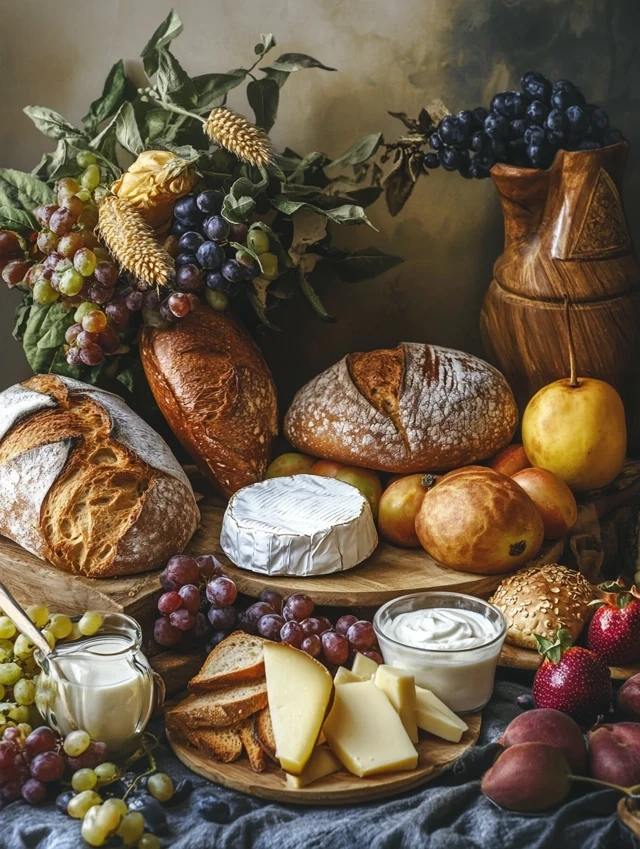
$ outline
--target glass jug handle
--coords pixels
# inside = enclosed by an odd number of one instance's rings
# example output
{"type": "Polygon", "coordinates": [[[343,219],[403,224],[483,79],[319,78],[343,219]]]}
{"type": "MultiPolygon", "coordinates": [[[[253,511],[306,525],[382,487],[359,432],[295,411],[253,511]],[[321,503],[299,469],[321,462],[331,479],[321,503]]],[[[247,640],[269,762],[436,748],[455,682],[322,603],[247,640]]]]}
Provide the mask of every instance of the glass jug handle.
{"type": "Polygon", "coordinates": [[[156,672],[152,670],[151,673],[154,686],[154,697],[152,713],[154,714],[162,710],[166,696],[166,687],[163,678],[156,672]]]}

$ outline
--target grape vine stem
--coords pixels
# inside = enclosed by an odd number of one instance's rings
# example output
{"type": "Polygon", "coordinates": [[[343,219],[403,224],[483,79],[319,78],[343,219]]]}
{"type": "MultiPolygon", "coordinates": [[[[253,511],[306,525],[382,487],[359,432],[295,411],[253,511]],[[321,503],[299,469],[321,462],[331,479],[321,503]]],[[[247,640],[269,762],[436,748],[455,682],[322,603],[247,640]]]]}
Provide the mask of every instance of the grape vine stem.
{"type": "Polygon", "coordinates": [[[143,732],[141,744],[148,759],[149,765],[149,769],[137,776],[125,793],[123,797],[123,801],[126,801],[128,796],[130,795],[142,778],[154,774],[157,770],[157,764],[154,756],[152,750],[153,747],[158,744],[158,739],[149,732],[143,732]],[[153,739],[153,745],[149,746],[148,738],[153,739]]]}

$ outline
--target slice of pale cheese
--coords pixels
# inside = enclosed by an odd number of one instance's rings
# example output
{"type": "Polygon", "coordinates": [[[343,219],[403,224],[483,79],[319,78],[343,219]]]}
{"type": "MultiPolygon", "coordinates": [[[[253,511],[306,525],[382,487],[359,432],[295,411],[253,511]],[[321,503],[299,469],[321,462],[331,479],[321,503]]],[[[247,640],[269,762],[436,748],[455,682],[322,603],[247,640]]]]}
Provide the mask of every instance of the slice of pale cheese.
{"type": "Polygon", "coordinates": [[[458,743],[468,727],[464,721],[457,716],[433,694],[429,691],[416,686],[416,711],[415,715],[417,726],[421,729],[450,742],[458,743]]]}
{"type": "Polygon", "coordinates": [[[345,683],[351,683],[361,681],[362,679],[351,671],[346,668],[347,667],[340,666],[337,671],[334,677],[334,685],[345,683]]]}
{"type": "Polygon", "coordinates": [[[352,673],[360,678],[364,680],[371,679],[376,675],[378,664],[373,660],[360,653],[356,653],[352,666],[352,673]]]}
{"type": "Polygon", "coordinates": [[[224,514],[220,540],[223,551],[235,565],[251,571],[273,575],[323,575],[348,570],[372,555],[377,545],[377,533],[368,501],[354,486],[335,479],[311,475],[296,475],[265,480],[239,490],[231,499],[224,514]]]}
{"type": "Polygon", "coordinates": [[[409,737],[413,743],[418,743],[418,730],[416,722],[416,688],[413,676],[401,669],[382,664],[378,666],[374,680],[375,685],[385,694],[398,714],[409,737]]]}
{"type": "Polygon", "coordinates": [[[457,723],[465,732],[468,728],[465,722],[431,691],[422,687],[416,686],[416,698],[418,706],[429,706],[440,713],[448,717],[453,723],[457,723]]]}
{"type": "Polygon", "coordinates": [[[276,747],[276,755],[284,771],[297,775],[302,772],[312,754],[317,743],[333,692],[333,681],[330,673],[324,666],[307,654],[286,644],[266,641],[263,647],[268,701],[276,747]]]}
{"type": "Polygon", "coordinates": [[[340,684],[335,687],[334,702],[323,728],[328,743],[334,753],[349,771],[360,777],[402,770],[416,769],[418,754],[407,734],[398,715],[383,692],[371,680],[359,682],[340,684]]]}
{"type": "Polygon", "coordinates": [[[318,780],[342,769],[342,764],[334,754],[326,747],[318,746],[314,750],[309,760],[300,775],[286,774],[286,782],[288,786],[296,789],[300,789],[318,780]]]}

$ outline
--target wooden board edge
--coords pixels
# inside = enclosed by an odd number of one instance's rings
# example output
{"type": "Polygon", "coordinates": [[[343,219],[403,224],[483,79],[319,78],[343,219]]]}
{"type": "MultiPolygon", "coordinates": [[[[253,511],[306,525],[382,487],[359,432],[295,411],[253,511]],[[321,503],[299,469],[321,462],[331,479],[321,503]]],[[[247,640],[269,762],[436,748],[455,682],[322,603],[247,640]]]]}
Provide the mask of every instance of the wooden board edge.
{"type": "MultiPolygon", "coordinates": [[[[542,661],[542,657],[537,651],[509,645],[505,644],[498,659],[498,666],[505,668],[511,668],[535,672],[539,667],[542,661]]],[[[628,666],[613,666],[609,667],[612,680],[626,680],[640,672],[640,660],[636,663],[628,666]]]]}

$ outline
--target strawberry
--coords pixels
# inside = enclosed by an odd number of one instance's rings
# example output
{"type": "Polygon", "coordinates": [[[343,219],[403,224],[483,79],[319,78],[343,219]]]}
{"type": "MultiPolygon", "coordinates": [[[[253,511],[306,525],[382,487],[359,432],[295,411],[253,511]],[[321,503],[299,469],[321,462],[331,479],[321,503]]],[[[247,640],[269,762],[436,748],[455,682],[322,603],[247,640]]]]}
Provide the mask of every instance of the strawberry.
{"type": "Polygon", "coordinates": [[[555,642],[535,634],[539,649],[545,659],[536,673],[533,686],[533,695],[537,707],[560,710],[578,722],[591,722],[609,710],[612,697],[612,688],[609,669],[603,660],[595,653],[585,648],[574,646],[569,632],[562,628],[557,634],[555,642]]]}
{"type": "Polygon", "coordinates": [[[629,591],[619,583],[610,582],[600,585],[599,598],[591,603],[599,605],[589,625],[587,640],[588,647],[610,665],[621,665],[631,663],[640,657],[640,598],[634,585],[629,591]]]}

